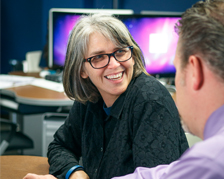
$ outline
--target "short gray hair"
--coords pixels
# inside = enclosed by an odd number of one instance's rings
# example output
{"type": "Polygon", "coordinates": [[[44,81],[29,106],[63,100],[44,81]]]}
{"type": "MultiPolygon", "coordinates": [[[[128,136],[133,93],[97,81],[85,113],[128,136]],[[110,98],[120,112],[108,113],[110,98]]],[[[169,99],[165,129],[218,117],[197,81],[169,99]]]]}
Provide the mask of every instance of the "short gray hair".
{"type": "Polygon", "coordinates": [[[182,56],[182,69],[187,65],[189,56],[197,54],[201,56],[205,61],[211,71],[224,81],[224,0],[206,0],[204,1],[200,1],[195,4],[190,8],[183,13],[181,18],[175,26],[176,32],[179,34],[180,38],[179,37],[180,52],[182,56]]]}
{"type": "Polygon", "coordinates": [[[133,76],[133,78],[137,76],[142,72],[147,73],[144,67],[145,64],[143,55],[138,45],[134,40],[130,33],[124,24],[120,20],[113,16],[108,14],[94,14],[82,16],[76,24],[71,32],[67,46],[66,59],[64,67],[63,79],[63,83],[66,95],[71,99],[76,100],[84,104],[88,101],[93,102],[97,102],[100,97],[100,94],[98,90],[88,77],[86,80],[81,77],[81,73],[83,70],[83,61],[86,53],[88,49],[89,36],[95,32],[99,32],[107,38],[111,40],[117,47],[121,47],[133,46],[133,58],[135,61],[133,76]]]}

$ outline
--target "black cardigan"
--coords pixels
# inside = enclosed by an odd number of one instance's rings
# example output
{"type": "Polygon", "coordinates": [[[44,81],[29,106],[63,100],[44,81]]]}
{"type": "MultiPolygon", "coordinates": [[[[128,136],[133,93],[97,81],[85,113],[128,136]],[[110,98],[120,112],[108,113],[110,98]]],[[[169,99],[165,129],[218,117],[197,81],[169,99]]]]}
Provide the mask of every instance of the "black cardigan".
{"type": "Polygon", "coordinates": [[[77,165],[80,157],[82,156],[85,172],[89,175],[90,179],[107,179],[115,176],[119,176],[134,172],[135,168],[139,166],[152,167],[162,164],[168,164],[179,158],[184,151],[189,147],[183,130],[181,126],[178,111],[172,98],[166,88],[152,76],[148,76],[142,73],[140,76],[133,79],[129,85],[127,90],[117,99],[113,105],[109,116],[106,115],[103,109],[103,100],[101,99],[95,104],[90,102],[85,105],[75,101],[73,106],[66,121],[58,130],[54,136],[54,141],[49,145],[48,156],[50,167],[50,173],[60,179],[64,179],[66,173],[72,166],[77,165]]]}

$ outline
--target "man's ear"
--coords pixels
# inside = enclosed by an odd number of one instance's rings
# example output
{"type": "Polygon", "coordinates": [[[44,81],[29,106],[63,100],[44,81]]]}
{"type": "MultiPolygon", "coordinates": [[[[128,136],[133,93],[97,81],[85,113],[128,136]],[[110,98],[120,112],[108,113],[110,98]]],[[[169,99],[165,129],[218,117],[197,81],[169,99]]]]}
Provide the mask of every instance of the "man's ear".
{"type": "Polygon", "coordinates": [[[191,79],[192,77],[192,85],[194,90],[198,90],[202,87],[204,80],[204,75],[202,63],[201,58],[197,56],[193,55],[192,54],[189,58],[189,63],[192,74],[191,79]]]}

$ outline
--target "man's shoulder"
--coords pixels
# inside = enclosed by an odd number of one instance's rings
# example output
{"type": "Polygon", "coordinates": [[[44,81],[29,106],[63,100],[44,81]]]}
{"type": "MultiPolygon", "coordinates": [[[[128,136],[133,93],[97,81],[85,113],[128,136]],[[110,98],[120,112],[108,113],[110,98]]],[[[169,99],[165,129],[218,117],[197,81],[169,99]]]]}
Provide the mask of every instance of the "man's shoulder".
{"type": "Polygon", "coordinates": [[[224,141],[224,135],[214,135],[214,136],[202,141],[195,144],[187,151],[186,156],[187,157],[191,157],[208,159],[209,160],[220,161],[223,165],[224,167],[224,141]]]}

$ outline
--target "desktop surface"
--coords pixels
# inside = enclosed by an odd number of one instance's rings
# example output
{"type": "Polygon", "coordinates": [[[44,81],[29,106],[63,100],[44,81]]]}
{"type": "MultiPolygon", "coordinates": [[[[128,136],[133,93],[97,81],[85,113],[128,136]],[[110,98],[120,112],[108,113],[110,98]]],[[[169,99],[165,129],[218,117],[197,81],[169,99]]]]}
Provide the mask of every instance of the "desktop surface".
{"type": "MultiPolygon", "coordinates": [[[[24,84],[20,86],[15,86],[15,85],[0,89],[0,93],[1,97],[0,102],[0,106],[5,109],[10,111],[17,112],[23,114],[30,114],[48,112],[56,112],[59,108],[64,107],[68,107],[72,106],[73,102],[73,101],[68,98],[62,90],[63,88],[62,84],[61,84],[43,79],[38,78],[34,78],[34,80],[26,84],[24,84]],[[51,89],[52,87],[57,89],[51,89]]],[[[20,76],[15,76],[18,77],[20,76]]],[[[23,82],[23,77],[22,80],[23,82]]]]}
{"type": "Polygon", "coordinates": [[[4,156],[0,156],[0,164],[1,162],[0,169],[0,178],[5,179],[21,179],[28,173],[35,173],[40,175],[44,175],[49,173],[49,168],[48,159],[45,157],[32,156],[28,156],[20,155],[22,156],[14,155],[6,155],[4,156]]]}

